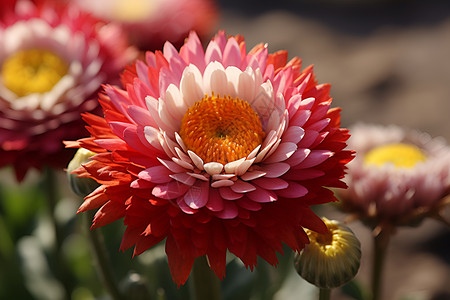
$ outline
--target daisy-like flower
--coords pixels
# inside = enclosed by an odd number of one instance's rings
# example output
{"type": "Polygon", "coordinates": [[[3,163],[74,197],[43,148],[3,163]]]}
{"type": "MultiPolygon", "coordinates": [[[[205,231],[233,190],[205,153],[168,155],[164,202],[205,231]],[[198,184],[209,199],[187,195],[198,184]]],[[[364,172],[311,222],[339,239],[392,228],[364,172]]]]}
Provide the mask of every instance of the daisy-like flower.
{"type": "Polygon", "coordinates": [[[213,28],[217,22],[218,12],[217,6],[213,0],[102,0],[74,0],[82,8],[98,17],[108,21],[121,24],[128,33],[130,37],[130,41],[134,44],[145,50],[153,50],[160,49],[163,45],[165,41],[169,41],[177,47],[181,46],[184,40],[188,35],[191,30],[196,31],[200,37],[210,35],[213,28]]]}
{"type": "Polygon", "coordinates": [[[431,138],[428,134],[412,130],[407,130],[397,126],[386,126],[359,124],[352,129],[352,136],[349,141],[349,147],[356,150],[356,159],[349,164],[349,172],[345,179],[350,189],[341,192],[343,209],[359,217],[377,230],[390,228],[400,225],[413,225],[428,215],[438,213],[447,200],[444,198],[450,193],[450,149],[441,138],[431,138]]]}
{"type": "Polygon", "coordinates": [[[282,252],[282,242],[295,250],[301,250],[309,240],[300,225],[319,232],[327,232],[326,226],[310,209],[311,205],[335,201],[333,193],[324,186],[344,188],[343,178],[345,165],[352,157],[352,152],[345,150],[348,131],[340,127],[340,109],[330,109],[329,84],[317,85],[311,66],[301,71],[301,60],[295,57],[288,62],[285,50],[269,55],[267,45],[258,45],[248,53],[242,37],[227,37],[219,31],[204,51],[197,35],[193,32],[178,53],[171,43],[166,43],[162,52],[147,52],[145,61],[138,61],[122,75],[124,89],[108,86],[99,98],[105,114],[103,118],[88,114],[84,116],[92,136],[78,141],[77,145],[97,153],[92,160],[77,171],[78,175],[94,179],[102,185],[87,196],[79,211],[99,209],[93,221],[93,227],[99,227],[123,217],[126,228],[121,247],[125,249],[135,245],[134,255],[139,254],[164,239],[170,269],[175,283],[182,284],[186,281],[196,257],[207,255],[210,266],[220,279],[224,276],[227,250],[239,257],[247,267],[254,268],[258,255],[273,265],[277,263],[276,252],[282,252]]]}
{"type": "Polygon", "coordinates": [[[119,82],[118,72],[136,57],[128,46],[125,36],[120,29],[112,25],[103,26],[95,19],[79,11],[73,6],[62,6],[55,2],[35,1],[8,1],[2,4],[2,18],[0,22],[0,166],[13,165],[19,182],[31,166],[40,169],[43,165],[65,167],[72,154],[63,148],[62,139],[75,139],[86,135],[80,113],[84,111],[91,111],[97,108],[96,94],[104,82],[119,82]]]}
{"type": "Polygon", "coordinates": [[[322,218],[329,231],[325,234],[316,232],[306,229],[310,242],[295,258],[295,268],[300,276],[309,282],[322,289],[329,289],[338,287],[343,285],[354,278],[359,270],[361,255],[361,246],[359,241],[350,228],[337,221],[322,218]]]}

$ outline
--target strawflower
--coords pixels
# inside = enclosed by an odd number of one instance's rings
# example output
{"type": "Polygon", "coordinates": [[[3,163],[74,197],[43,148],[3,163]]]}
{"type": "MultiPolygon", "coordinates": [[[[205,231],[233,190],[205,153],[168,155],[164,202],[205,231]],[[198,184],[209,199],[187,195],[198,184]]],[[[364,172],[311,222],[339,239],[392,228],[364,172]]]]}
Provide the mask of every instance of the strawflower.
{"type": "Polygon", "coordinates": [[[349,164],[349,171],[345,179],[349,186],[348,190],[339,192],[343,209],[361,219],[378,232],[382,230],[389,230],[401,225],[415,225],[429,215],[438,217],[443,206],[447,203],[450,190],[450,149],[442,138],[433,138],[429,135],[420,131],[409,130],[393,125],[387,126],[364,124],[359,124],[352,128],[352,136],[349,140],[349,147],[356,150],[356,159],[349,164]]]}
{"type": "Polygon", "coordinates": [[[71,0],[87,11],[100,18],[106,21],[120,24],[128,34],[131,42],[144,50],[156,50],[161,48],[165,41],[169,41],[177,47],[181,46],[191,30],[196,31],[200,37],[209,36],[217,22],[218,14],[218,9],[214,0],[102,0],[71,0]]]}
{"type": "Polygon", "coordinates": [[[19,182],[23,179],[28,169],[32,167],[40,169],[45,165],[61,168],[65,167],[73,153],[63,148],[62,139],[76,139],[86,134],[80,112],[98,110],[96,95],[103,82],[119,82],[118,72],[135,57],[120,29],[112,25],[103,26],[95,19],[79,11],[72,5],[65,6],[55,2],[37,1],[8,1],[1,4],[0,37],[0,166],[13,165],[19,182]]]}
{"type": "Polygon", "coordinates": [[[183,284],[187,279],[196,257],[206,255],[211,268],[220,279],[224,276],[227,250],[239,257],[247,267],[254,268],[258,255],[271,264],[277,264],[276,252],[282,252],[282,242],[299,252],[309,240],[300,225],[318,232],[327,232],[326,225],[311,211],[310,206],[336,200],[332,192],[325,187],[346,187],[342,180],[346,163],[352,159],[352,151],[345,150],[348,131],[340,127],[340,109],[331,108],[330,85],[317,83],[311,66],[301,71],[301,59],[294,58],[288,62],[286,50],[268,54],[267,45],[260,44],[247,53],[243,37],[226,37],[225,32],[219,32],[204,50],[197,35],[193,32],[178,52],[171,43],[166,42],[162,52],[147,52],[145,61],[137,61],[133,67],[127,69],[122,76],[124,89],[108,85],[99,99],[105,114],[104,118],[89,114],[84,115],[92,137],[79,140],[77,145],[96,153],[86,165],[76,171],[79,176],[92,178],[102,185],[86,197],[78,212],[98,209],[93,221],[93,228],[99,227],[124,217],[126,228],[121,246],[122,251],[135,245],[134,254],[139,254],[165,239],[165,247],[172,276],[176,284],[183,284]]]}

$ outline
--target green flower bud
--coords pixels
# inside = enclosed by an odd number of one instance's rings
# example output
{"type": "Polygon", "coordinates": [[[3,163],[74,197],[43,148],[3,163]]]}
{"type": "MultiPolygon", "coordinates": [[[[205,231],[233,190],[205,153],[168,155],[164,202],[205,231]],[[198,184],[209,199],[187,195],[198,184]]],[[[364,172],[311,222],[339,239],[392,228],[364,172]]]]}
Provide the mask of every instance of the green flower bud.
{"type": "Polygon", "coordinates": [[[310,244],[306,245],[304,249],[295,258],[295,267],[299,275],[307,281],[322,289],[329,289],[341,286],[354,278],[358,271],[360,264],[361,254],[360,243],[352,231],[346,226],[337,221],[322,218],[329,230],[328,234],[322,234],[306,229],[305,230],[310,240],[310,244]]]}

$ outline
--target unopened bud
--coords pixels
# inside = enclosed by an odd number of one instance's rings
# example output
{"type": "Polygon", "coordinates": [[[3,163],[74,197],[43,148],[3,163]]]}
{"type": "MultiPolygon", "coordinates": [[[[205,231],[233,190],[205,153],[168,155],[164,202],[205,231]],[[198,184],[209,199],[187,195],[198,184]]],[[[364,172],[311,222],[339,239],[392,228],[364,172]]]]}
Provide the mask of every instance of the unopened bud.
{"type": "Polygon", "coordinates": [[[72,190],[79,196],[84,197],[89,194],[100,185],[94,180],[90,178],[80,177],[75,173],[73,172],[84,164],[88,162],[90,157],[97,154],[93,152],[83,148],[79,148],[75,155],[69,163],[67,168],[67,172],[68,180],[70,184],[72,190]]]}
{"type": "Polygon", "coordinates": [[[352,231],[346,226],[337,221],[322,218],[329,231],[327,234],[322,234],[306,229],[305,230],[310,240],[310,244],[306,245],[304,249],[295,258],[295,267],[299,275],[307,281],[322,289],[328,289],[338,287],[352,280],[357,273],[360,265],[361,254],[360,243],[352,231]]]}

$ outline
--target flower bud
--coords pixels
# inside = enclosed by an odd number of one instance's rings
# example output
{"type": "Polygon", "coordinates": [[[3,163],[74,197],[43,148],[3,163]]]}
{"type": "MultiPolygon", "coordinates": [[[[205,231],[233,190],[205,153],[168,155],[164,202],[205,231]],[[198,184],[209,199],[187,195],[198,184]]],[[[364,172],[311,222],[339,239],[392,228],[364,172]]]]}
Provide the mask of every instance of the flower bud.
{"type": "Polygon", "coordinates": [[[322,219],[328,228],[329,232],[325,234],[320,234],[316,232],[306,229],[305,230],[310,240],[310,244],[306,245],[304,249],[295,258],[295,267],[299,275],[307,281],[323,289],[328,289],[341,286],[354,278],[358,271],[360,264],[361,253],[359,241],[351,230],[346,226],[337,221],[324,218],[322,219]]]}
{"type": "Polygon", "coordinates": [[[71,188],[74,192],[76,194],[82,197],[84,197],[89,194],[100,185],[94,180],[90,178],[80,177],[73,171],[77,170],[83,164],[88,162],[90,157],[97,154],[93,152],[83,148],[79,148],[75,155],[69,163],[67,169],[67,175],[71,188]]]}

